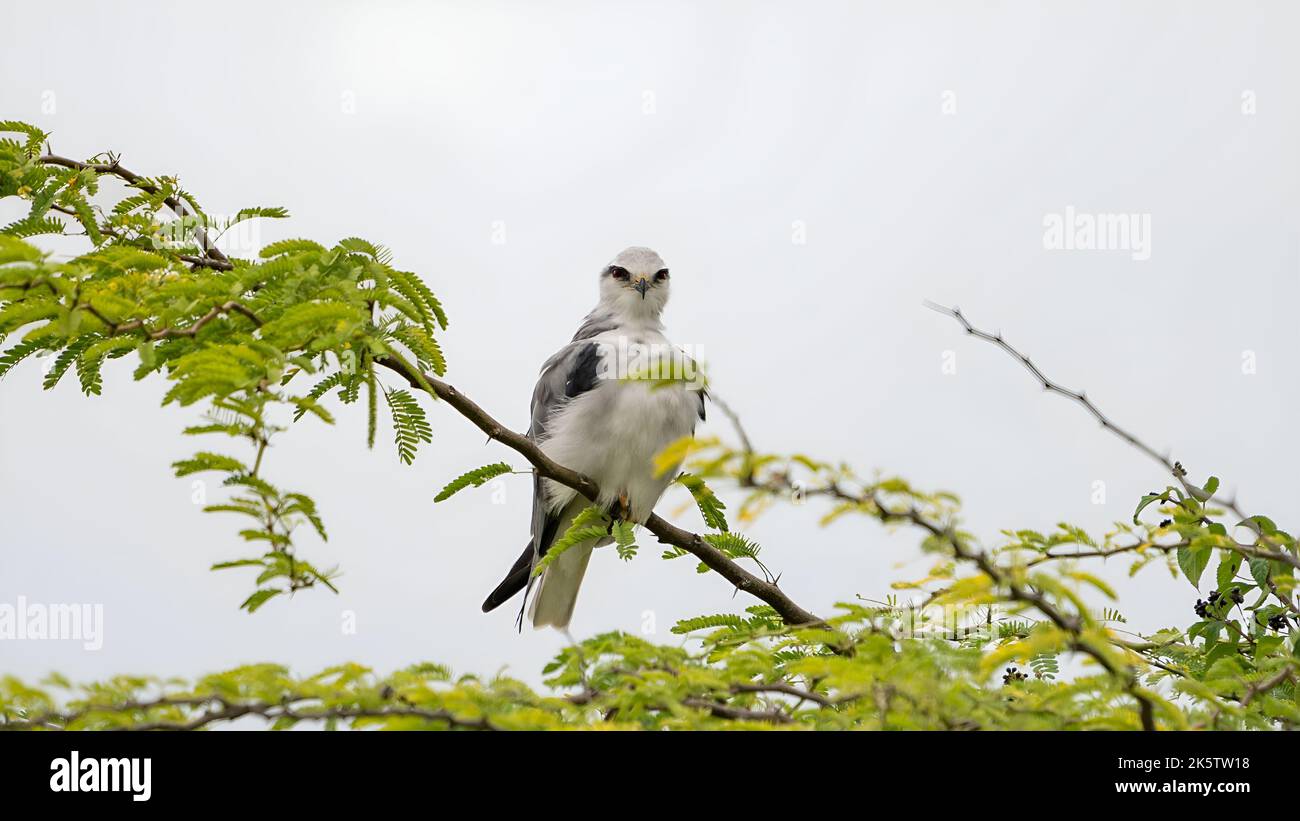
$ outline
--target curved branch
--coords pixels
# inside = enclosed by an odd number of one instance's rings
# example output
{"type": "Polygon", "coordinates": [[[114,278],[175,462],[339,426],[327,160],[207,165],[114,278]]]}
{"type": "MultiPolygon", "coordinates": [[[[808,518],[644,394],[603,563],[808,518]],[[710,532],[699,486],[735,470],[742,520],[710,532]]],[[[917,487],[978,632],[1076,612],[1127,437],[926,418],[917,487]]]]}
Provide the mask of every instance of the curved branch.
{"type": "Polygon", "coordinates": [[[1300,559],[1285,550],[1278,542],[1259,530],[1239,506],[1235,498],[1221,499],[1197,487],[1186,481],[1187,472],[1180,462],[1172,461],[1168,454],[1162,454],[1130,432],[1116,425],[1081,391],[1072,391],[1051,380],[1025,355],[1005,341],[1000,333],[992,334],[974,327],[957,307],[950,308],[928,301],[923,301],[926,307],[953,318],[961,324],[967,334],[996,345],[1022,364],[1046,390],[1064,396],[1081,405],[1106,429],[1164,467],[1189,495],[1204,503],[1213,503],[1221,505],[1236,516],[1242,524],[1256,531],[1261,541],[1276,550],[1247,552],[1239,547],[1233,548],[1248,556],[1268,559],[1289,564],[1300,570],[1300,559]]]}
{"type": "MultiPolygon", "coordinates": [[[[588,477],[559,464],[546,455],[531,439],[502,425],[472,400],[451,385],[432,376],[415,370],[407,363],[391,356],[375,357],[375,363],[394,371],[417,390],[431,390],[434,396],[445,401],[488,436],[514,450],[528,460],[540,475],[571,488],[592,501],[600,494],[597,484],[588,477]]],[[[696,534],[672,524],[653,513],[644,525],[660,542],[678,547],[694,555],[707,566],[727,579],[738,589],[758,598],[773,608],[790,626],[825,626],[825,621],[797,604],[775,584],[753,575],[696,534]]]]}
{"type": "Polygon", "coordinates": [[[1175,473],[1175,463],[1171,461],[1168,455],[1160,453],[1128,431],[1116,425],[1091,402],[1083,391],[1073,391],[1051,380],[1025,355],[1005,341],[1000,333],[993,334],[974,327],[956,307],[950,308],[928,301],[923,301],[925,307],[956,319],[963,327],[967,334],[996,345],[1022,364],[1035,378],[1045,390],[1065,397],[1077,403],[1087,410],[1103,427],[1163,466],[1171,473],[1175,473]]]}

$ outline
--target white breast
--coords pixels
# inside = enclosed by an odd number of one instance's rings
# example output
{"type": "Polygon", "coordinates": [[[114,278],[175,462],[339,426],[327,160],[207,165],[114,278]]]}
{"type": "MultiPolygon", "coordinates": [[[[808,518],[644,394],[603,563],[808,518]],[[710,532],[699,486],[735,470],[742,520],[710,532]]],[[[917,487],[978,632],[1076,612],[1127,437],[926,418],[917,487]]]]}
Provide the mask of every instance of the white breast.
{"type": "MultiPolygon", "coordinates": [[[[698,414],[698,395],[681,383],[665,385],[644,380],[624,380],[615,368],[608,368],[597,386],[561,406],[547,423],[548,434],[541,444],[543,451],[557,462],[592,478],[601,488],[600,506],[607,508],[626,491],[634,520],[643,523],[676,473],[675,468],[655,478],[653,460],[668,445],[692,433],[698,414]]],[[[548,482],[548,505],[553,511],[568,503],[576,494],[571,489],[548,482]]],[[[634,340],[649,344],[668,344],[661,334],[641,334],[634,340]]],[[[609,343],[611,338],[593,340],[609,343]]]]}

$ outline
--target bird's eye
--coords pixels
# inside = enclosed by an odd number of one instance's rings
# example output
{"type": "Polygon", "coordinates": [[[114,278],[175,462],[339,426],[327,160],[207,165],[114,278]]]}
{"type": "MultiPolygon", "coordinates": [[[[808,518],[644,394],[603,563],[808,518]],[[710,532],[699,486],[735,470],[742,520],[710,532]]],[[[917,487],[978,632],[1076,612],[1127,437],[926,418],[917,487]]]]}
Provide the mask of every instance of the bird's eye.
{"type": "Polygon", "coordinates": [[[663,282],[669,278],[669,269],[660,269],[654,276],[655,282],[663,282]]]}
{"type": "Polygon", "coordinates": [[[611,266],[608,270],[609,274],[615,279],[621,281],[628,281],[630,278],[630,273],[624,268],[617,266],[611,266]]]}

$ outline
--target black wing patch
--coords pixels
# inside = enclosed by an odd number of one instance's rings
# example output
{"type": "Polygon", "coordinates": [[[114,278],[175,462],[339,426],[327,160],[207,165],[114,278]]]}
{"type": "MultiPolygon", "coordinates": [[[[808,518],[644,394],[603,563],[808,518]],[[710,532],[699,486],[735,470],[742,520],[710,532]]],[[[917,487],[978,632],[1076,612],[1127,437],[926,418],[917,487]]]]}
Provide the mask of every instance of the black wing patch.
{"type": "Polygon", "coordinates": [[[565,381],[565,397],[573,398],[594,388],[599,382],[600,348],[596,343],[590,343],[579,352],[572,368],[565,381]]]}

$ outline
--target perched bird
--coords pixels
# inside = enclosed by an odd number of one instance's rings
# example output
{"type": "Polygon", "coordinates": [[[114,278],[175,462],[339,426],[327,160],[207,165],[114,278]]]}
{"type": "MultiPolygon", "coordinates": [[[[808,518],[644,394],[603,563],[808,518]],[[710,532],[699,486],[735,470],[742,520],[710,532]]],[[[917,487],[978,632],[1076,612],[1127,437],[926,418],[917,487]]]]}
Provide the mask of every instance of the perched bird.
{"type": "MultiPolygon", "coordinates": [[[[599,275],[599,303],[583,320],[572,341],[545,362],[533,395],[529,435],[553,461],[592,478],[601,490],[597,504],[617,518],[643,525],[676,473],[675,467],[656,475],[653,458],[671,443],[693,434],[697,421],[705,419],[705,389],[692,361],[668,342],[660,319],[670,291],[670,272],[658,254],[641,246],[622,251],[599,275]]],[[[532,588],[533,568],[590,502],[570,488],[535,476],[531,540],[505,578],[481,605],[484,612],[491,611],[520,591],[532,588]]],[[[528,610],[533,626],[567,629],[592,550],[613,540],[609,537],[574,545],[559,555],[542,573],[528,610]]]]}

